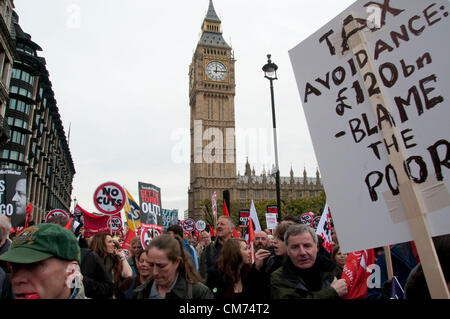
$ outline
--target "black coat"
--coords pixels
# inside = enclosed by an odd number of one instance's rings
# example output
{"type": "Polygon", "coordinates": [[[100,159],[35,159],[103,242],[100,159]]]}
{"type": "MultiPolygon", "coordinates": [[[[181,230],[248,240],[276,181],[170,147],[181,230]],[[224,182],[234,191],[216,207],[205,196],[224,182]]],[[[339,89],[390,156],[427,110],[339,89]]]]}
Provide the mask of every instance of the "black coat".
{"type": "Polygon", "coordinates": [[[85,289],[85,293],[86,297],[94,299],[107,299],[112,298],[113,294],[113,283],[110,277],[106,271],[105,267],[101,259],[98,254],[91,250],[87,248],[81,248],[81,273],[83,276],[83,284],[85,289]]]}
{"type": "MultiPolygon", "coordinates": [[[[176,282],[174,286],[171,291],[166,294],[165,299],[213,299],[213,295],[208,287],[202,283],[198,282],[194,284],[190,284],[179,274],[176,282]]],[[[138,287],[134,290],[134,294],[133,299],[148,299],[154,281],[153,279],[138,287]]]]}
{"type": "Polygon", "coordinates": [[[251,267],[247,275],[242,277],[242,284],[243,288],[242,293],[234,294],[234,285],[227,284],[223,279],[216,267],[211,267],[208,269],[208,273],[206,285],[210,288],[214,295],[214,299],[225,299],[244,300],[253,299],[262,300],[265,298],[264,277],[262,273],[257,271],[254,267],[251,267]]]}

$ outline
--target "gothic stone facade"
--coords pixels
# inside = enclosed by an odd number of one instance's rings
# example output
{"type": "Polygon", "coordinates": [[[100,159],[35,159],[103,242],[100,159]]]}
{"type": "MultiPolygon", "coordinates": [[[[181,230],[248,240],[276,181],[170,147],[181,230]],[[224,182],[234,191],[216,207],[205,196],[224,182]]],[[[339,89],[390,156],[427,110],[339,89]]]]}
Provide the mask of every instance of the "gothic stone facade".
{"type": "MultiPolygon", "coordinates": [[[[203,219],[203,211],[200,203],[206,199],[211,198],[215,190],[217,194],[217,202],[223,201],[223,190],[230,190],[230,200],[245,203],[255,200],[275,199],[275,178],[263,172],[261,176],[256,176],[254,170],[250,173],[250,167],[247,161],[245,176],[236,175],[235,138],[234,134],[235,124],[235,110],[234,106],[235,86],[235,61],[231,47],[227,44],[222,35],[221,21],[217,15],[211,0],[210,1],[208,11],[202,25],[202,33],[193,56],[189,71],[190,130],[191,144],[189,202],[189,217],[196,219],[203,219]],[[209,154],[213,154],[213,160],[205,159],[204,152],[208,150],[211,130],[220,130],[224,141],[221,148],[216,147],[209,154]]],[[[281,195],[282,199],[317,195],[323,188],[317,173],[316,178],[306,177],[306,171],[303,178],[295,178],[291,169],[291,177],[281,177],[281,195]]]]}

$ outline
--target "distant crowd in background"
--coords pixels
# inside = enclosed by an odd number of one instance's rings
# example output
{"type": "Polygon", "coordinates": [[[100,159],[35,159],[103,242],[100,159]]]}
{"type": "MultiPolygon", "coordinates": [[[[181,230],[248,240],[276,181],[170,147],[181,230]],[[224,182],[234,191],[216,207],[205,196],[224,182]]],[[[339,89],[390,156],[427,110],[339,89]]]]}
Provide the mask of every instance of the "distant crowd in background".
{"type": "MultiPolygon", "coordinates": [[[[245,239],[233,237],[234,223],[230,217],[223,216],[218,219],[214,238],[206,230],[197,237],[185,237],[182,227],[178,225],[170,226],[164,233],[152,239],[144,249],[138,236],[130,244],[130,257],[126,255],[119,240],[107,233],[100,233],[86,239],[82,228],[72,229],[69,218],[57,215],[44,224],[32,225],[13,238],[8,238],[12,223],[4,216],[0,215],[0,299],[85,299],[215,299],[226,300],[315,299],[336,299],[349,297],[349,282],[342,277],[348,256],[340,250],[337,234],[333,234],[334,249],[329,253],[324,248],[314,229],[301,223],[297,216],[286,215],[274,231],[255,231],[252,248],[245,239]]],[[[422,268],[413,242],[392,245],[391,252],[395,281],[388,279],[384,248],[375,248],[374,272],[379,271],[379,285],[368,287],[367,283],[357,288],[364,292],[357,298],[370,299],[390,299],[395,285],[400,284],[403,299],[431,299],[422,268]]],[[[436,249],[446,281],[450,284],[450,235],[433,238],[436,249]]]]}

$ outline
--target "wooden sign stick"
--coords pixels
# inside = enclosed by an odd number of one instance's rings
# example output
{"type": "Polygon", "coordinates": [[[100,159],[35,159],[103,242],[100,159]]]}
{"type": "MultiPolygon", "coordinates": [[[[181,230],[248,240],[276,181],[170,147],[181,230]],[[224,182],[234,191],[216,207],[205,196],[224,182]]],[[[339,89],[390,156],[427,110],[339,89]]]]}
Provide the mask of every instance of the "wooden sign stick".
{"type": "MultiPolygon", "coordinates": [[[[412,236],[416,246],[430,293],[432,298],[443,299],[450,299],[450,295],[447,286],[430,233],[424,212],[425,212],[423,200],[421,192],[417,189],[417,185],[412,182],[404,170],[403,163],[406,157],[403,145],[399,142],[398,145],[398,151],[392,149],[388,152],[389,160],[397,175],[398,182],[399,196],[405,210],[412,236]]],[[[359,70],[363,78],[367,73],[371,73],[376,78],[380,93],[374,94],[370,97],[370,102],[375,115],[377,117],[378,109],[378,105],[382,105],[391,114],[386,100],[382,92],[381,82],[368,53],[368,62],[359,70]]],[[[354,55],[363,50],[367,53],[368,51],[364,35],[364,31],[358,31],[348,39],[350,48],[354,55]]],[[[394,138],[398,141],[403,141],[393,124],[388,125],[387,121],[383,121],[381,126],[381,131],[383,138],[389,141],[394,138]]],[[[348,35],[362,27],[353,19],[347,18],[344,22],[344,31],[348,35]]],[[[365,88],[368,92],[368,84],[364,81],[365,88]]]]}
{"type": "Polygon", "coordinates": [[[393,272],[392,258],[391,256],[390,247],[388,246],[384,246],[385,257],[387,269],[388,275],[388,280],[392,280],[394,275],[393,272]]]}

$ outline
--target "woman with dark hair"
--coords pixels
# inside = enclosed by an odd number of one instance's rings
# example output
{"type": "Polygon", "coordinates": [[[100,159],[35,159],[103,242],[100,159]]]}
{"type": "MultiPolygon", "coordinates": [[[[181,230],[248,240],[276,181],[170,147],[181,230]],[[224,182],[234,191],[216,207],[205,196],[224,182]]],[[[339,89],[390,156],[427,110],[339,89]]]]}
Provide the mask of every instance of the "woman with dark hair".
{"type": "Polygon", "coordinates": [[[232,238],[226,241],[216,263],[216,267],[209,267],[208,274],[207,285],[212,291],[216,299],[233,299],[256,298],[262,297],[263,287],[258,284],[261,281],[258,281],[250,260],[250,253],[246,241],[240,238],[232,238]]]}
{"type": "Polygon", "coordinates": [[[164,234],[153,239],[146,248],[147,257],[152,273],[152,279],[143,285],[135,289],[134,299],[213,299],[213,296],[209,288],[202,283],[202,279],[195,269],[192,262],[185,249],[182,240],[178,235],[173,236],[164,234]]]}
{"type": "Polygon", "coordinates": [[[148,259],[147,252],[143,250],[142,250],[137,253],[136,258],[136,265],[137,271],[135,281],[135,286],[136,288],[141,285],[144,284],[149,281],[152,277],[152,268],[150,268],[150,264],[148,259]]]}
{"type": "Polygon", "coordinates": [[[117,247],[111,235],[107,233],[99,233],[90,238],[89,244],[89,248],[98,254],[102,260],[108,274],[113,281],[114,285],[114,298],[120,299],[124,297],[122,293],[131,287],[133,273],[131,268],[126,259],[126,256],[123,250],[117,247]]]}
{"type": "Polygon", "coordinates": [[[342,272],[344,268],[347,258],[348,255],[341,252],[340,247],[339,245],[336,245],[333,250],[331,255],[331,259],[335,262],[342,272]]]}
{"type": "Polygon", "coordinates": [[[133,281],[130,288],[126,291],[124,293],[126,299],[133,299],[135,289],[149,281],[152,277],[152,268],[150,268],[150,264],[147,256],[147,252],[144,250],[138,250],[137,254],[134,256],[136,268],[136,272],[133,275],[133,281]]]}

